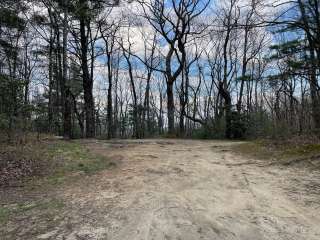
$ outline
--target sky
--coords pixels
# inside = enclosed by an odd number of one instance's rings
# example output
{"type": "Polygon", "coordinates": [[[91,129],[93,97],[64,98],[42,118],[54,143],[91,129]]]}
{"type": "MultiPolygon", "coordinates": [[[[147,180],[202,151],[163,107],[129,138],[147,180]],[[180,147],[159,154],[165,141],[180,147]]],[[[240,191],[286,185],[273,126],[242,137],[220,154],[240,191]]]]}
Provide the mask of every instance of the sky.
{"type": "MultiPolygon", "coordinates": [[[[119,37],[123,36],[126,40],[128,34],[134,52],[142,57],[144,53],[145,44],[151,45],[151,41],[155,31],[146,20],[141,17],[143,13],[142,9],[139,3],[133,1],[132,3],[122,2],[120,6],[108,10],[100,16],[106,18],[107,22],[113,22],[121,21],[121,30],[119,33],[119,37]]],[[[216,25],[222,25],[219,21],[219,15],[224,12],[221,10],[228,7],[230,0],[212,0],[206,10],[197,20],[211,25],[210,28],[213,32],[217,30],[216,25]]],[[[266,19],[271,19],[286,6],[280,4],[287,0],[260,0],[259,15],[264,17],[266,19]],[[281,7],[274,7],[278,5],[281,7]]],[[[107,71],[105,66],[106,56],[97,58],[95,72],[95,87],[96,91],[107,89],[106,80],[107,71]]],[[[197,41],[198,45],[204,48],[209,52],[213,48],[213,44],[208,34],[197,41]]],[[[143,65],[136,59],[132,57],[135,67],[135,75],[140,76],[144,74],[143,65]]],[[[164,54],[168,51],[168,47],[165,41],[159,36],[158,50],[164,54]]],[[[238,6],[242,14],[246,12],[247,7],[251,0],[238,0],[238,6]]],[[[127,65],[122,61],[120,71],[123,79],[127,74],[127,65]]],[[[193,65],[191,69],[191,75],[194,79],[195,85],[197,81],[196,77],[198,73],[193,65]]],[[[195,47],[189,47],[188,52],[189,58],[195,51],[195,47]]],[[[167,4],[167,11],[173,10],[171,4],[167,4]]],[[[262,28],[260,34],[264,34],[267,30],[262,28]]],[[[238,36],[239,45],[241,45],[241,35],[238,36]]],[[[205,4],[205,0],[201,0],[201,4],[205,4]]],[[[207,57],[203,55],[203,62],[207,57]]],[[[210,52],[214,55],[214,50],[210,52]]],[[[259,35],[255,36],[259,39],[259,35]]],[[[215,36],[215,33],[211,35],[215,36]]]]}

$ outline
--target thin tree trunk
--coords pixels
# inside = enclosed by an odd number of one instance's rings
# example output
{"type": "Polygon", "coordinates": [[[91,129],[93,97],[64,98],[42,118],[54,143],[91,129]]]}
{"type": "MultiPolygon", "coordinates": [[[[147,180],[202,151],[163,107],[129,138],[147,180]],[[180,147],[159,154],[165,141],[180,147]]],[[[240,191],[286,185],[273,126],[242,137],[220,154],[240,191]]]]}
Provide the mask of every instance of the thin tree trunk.
{"type": "Polygon", "coordinates": [[[175,109],[174,104],[173,84],[173,81],[168,81],[167,86],[167,108],[168,114],[168,130],[169,134],[174,134],[175,130],[174,122],[174,113],[175,109]]]}
{"type": "MultiPolygon", "coordinates": [[[[80,24],[81,46],[81,63],[83,83],[84,95],[84,102],[86,125],[86,136],[87,138],[91,138],[95,136],[95,115],[94,108],[93,87],[93,80],[90,76],[88,66],[88,61],[87,57],[88,51],[88,39],[86,31],[86,25],[91,24],[86,20],[86,16],[82,16],[80,20],[80,24]]],[[[82,0],[83,3],[84,0],[82,0]]]]}
{"type": "MultiPolygon", "coordinates": [[[[63,31],[63,75],[62,77],[63,81],[61,85],[64,87],[62,87],[63,103],[64,104],[63,111],[63,134],[64,138],[71,139],[72,137],[72,130],[71,113],[71,109],[70,92],[69,87],[67,83],[68,79],[67,71],[68,67],[67,54],[68,29],[68,15],[67,6],[65,6],[64,9],[63,31]]],[[[65,1],[67,5],[67,0],[65,0],[65,1]]]]}

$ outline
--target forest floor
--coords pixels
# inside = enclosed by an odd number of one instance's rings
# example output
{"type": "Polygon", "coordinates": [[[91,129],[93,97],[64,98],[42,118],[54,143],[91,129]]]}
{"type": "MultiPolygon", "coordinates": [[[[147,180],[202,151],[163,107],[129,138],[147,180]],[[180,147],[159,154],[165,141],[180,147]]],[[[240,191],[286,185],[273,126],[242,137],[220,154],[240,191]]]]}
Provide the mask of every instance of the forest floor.
{"type": "Polygon", "coordinates": [[[223,141],[173,140],[163,139],[160,140],[142,140],[108,141],[90,140],[76,141],[80,148],[108,159],[108,167],[100,169],[99,161],[95,166],[100,171],[90,171],[90,167],[83,168],[85,163],[78,163],[77,171],[73,171],[68,178],[53,181],[42,181],[25,186],[13,186],[0,190],[1,197],[0,214],[0,239],[5,240],[21,239],[88,240],[92,239],[125,240],[193,240],[201,239],[216,240],[320,240],[320,169],[297,165],[278,164],[270,160],[261,160],[243,155],[234,149],[244,143],[223,141]]]}

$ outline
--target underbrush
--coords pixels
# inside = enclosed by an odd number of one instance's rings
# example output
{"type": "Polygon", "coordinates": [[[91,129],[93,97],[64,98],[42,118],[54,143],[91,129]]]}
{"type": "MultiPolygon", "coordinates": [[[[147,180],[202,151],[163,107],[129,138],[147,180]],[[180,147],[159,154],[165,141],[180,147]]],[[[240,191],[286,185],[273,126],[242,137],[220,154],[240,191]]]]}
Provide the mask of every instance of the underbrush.
{"type": "Polygon", "coordinates": [[[30,184],[28,185],[44,185],[41,183],[55,184],[63,182],[71,176],[75,176],[83,174],[89,175],[101,170],[115,166],[114,162],[104,156],[94,153],[87,149],[81,141],[67,141],[46,137],[43,139],[39,140],[31,138],[24,144],[12,144],[2,143],[0,146],[0,186],[8,187],[13,186],[30,184]]]}
{"type": "Polygon", "coordinates": [[[42,215],[45,215],[46,218],[52,221],[56,213],[60,211],[65,205],[62,200],[58,199],[43,199],[37,201],[9,204],[2,206],[0,206],[0,224],[4,224],[8,222],[12,217],[15,217],[24,218],[24,216],[28,217],[30,215],[35,213],[36,212],[41,212],[42,215]]]}
{"type": "Polygon", "coordinates": [[[98,154],[86,147],[85,142],[81,140],[75,141],[66,141],[53,137],[47,136],[39,140],[30,137],[25,144],[13,143],[10,144],[6,143],[0,143],[0,194],[1,198],[0,209],[0,235],[4,228],[12,223],[23,221],[33,216],[37,216],[35,224],[40,224],[44,222],[47,224],[52,224],[63,210],[65,206],[64,200],[60,197],[54,194],[55,190],[60,187],[71,182],[80,182],[81,178],[90,176],[100,171],[113,168],[117,165],[112,159],[98,154]]]}
{"type": "Polygon", "coordinates": [[[263,160],[269,160],[275,163],[279,163],[285,165],[289,165],[297,163],[304,163],[311,166],[316,168],[320,168],[320,141],[316,137],[308,136],[299,136],[288,139],[269,139],[257,140],[244,143],[238,145],[234,147],[234,151],[245,156],[263,160]]]}
{"type": "Polygon", "coordinates": [[[40,142],[36,140],[32,140],[25,144],[12,143],[14,144],[0,143],[0,185],[8,185],[21,179],[26,177],[40,175],[44,173],[46,169],[50,169],[51,166],[47,166],[52,162],[47,159],[44,143],[40,142]]]}
{"type": "Polygon", "coordinates": [[[53,174],[50,175],[45,178],[48,182],[54,184],[62,182],[66,180],[70,175],[77,176],[82,174],[91,175],[99,171],[109,168],[115,167],[117,164],[110,159],[104,156],[95,153],[86,148],[81,141],[56,141],[48,146],[48,153],[50,157],[57,165],[53,174]]]}

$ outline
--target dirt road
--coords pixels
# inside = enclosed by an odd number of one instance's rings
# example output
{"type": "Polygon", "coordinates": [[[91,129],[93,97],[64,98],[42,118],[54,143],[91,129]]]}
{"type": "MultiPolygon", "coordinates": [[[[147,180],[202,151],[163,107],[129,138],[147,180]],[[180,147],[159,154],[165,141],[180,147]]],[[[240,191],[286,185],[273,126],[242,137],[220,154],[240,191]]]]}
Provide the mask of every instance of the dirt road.
{"type": "Polygon", "coordinates": [[[320,196],[319,192],[320,174],[306,169],[289,168],[266,164],[260,161],[235,155],[229,148],[234,143],[219,141],[158,140],[145,140],[143,141],[128,141],[110,142],[88,141],[85,145],[93,151],[110,156],[118,161],[118,167],[113,170],[106,170],[93,177],[88,177],[57,192],[57,196],[63,198],[66,203],[65,211],[58,215],[54,225],[35,235],[35,239],[64,239],[68,240],[89,239],[130,240],[195,240],[199,239],[216,240],[285,240],[320,240],[320,196]]]}

